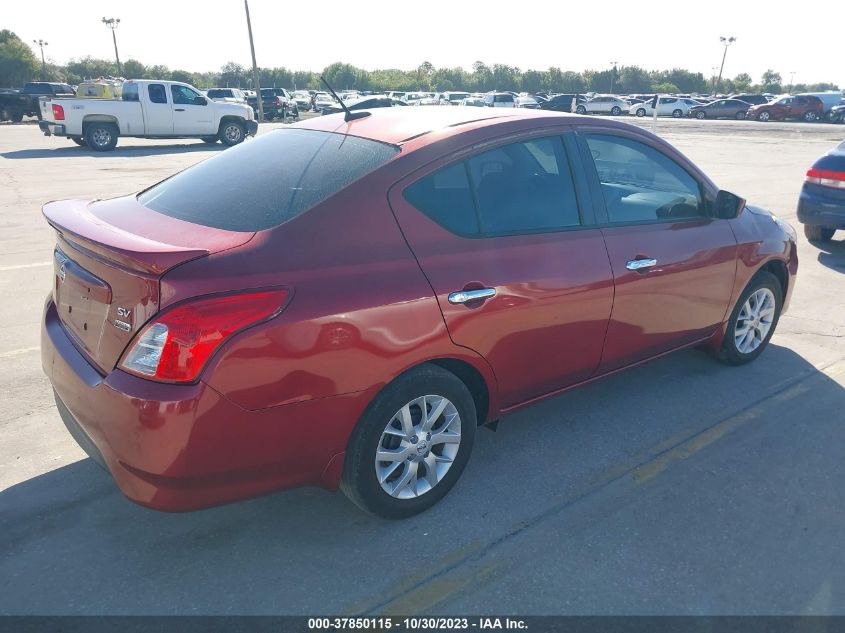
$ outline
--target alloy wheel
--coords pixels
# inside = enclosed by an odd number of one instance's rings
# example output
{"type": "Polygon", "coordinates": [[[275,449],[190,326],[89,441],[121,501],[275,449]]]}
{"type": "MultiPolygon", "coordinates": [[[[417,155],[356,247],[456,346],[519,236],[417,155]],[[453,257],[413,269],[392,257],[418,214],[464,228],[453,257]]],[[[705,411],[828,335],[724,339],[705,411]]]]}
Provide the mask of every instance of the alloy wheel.
{"type": "Polygon", "coordinates": [[[755,351],[766,339],[771,329],[776,309],[776,301],[774,295],[770,289],[764,287],[759,289],[749,296],[738,315],[734,335],[734,342],[737,350],[743,354],[749,354],[755,351]]]}
{"type": "Polygon", "coordinates": [[[432,490],[443,478],[452,466],[460,448],[461,436],[461,418],[454,404],[446,398],[438,395],[425,395],[408,402],[392,416],[381,435],[375,455],[375,468],[377,479],[383,490],[393,497],[401,499],[416,498],[432,490]]]}
{"type": "Polygon", "coordinates": [[[94,143],[96,145],[99,147],[104,147],[108,145],[112,139],[111,133],[107,129],[103,128],[96,128],[93,132],[91,136],[94,143]]]}
{"type": "Polygon", "coordinates": [[[241,139],[241,128],[237,125],[232,124],[226,127],[224,133],[228,141],[235,142],[241,139]]]}

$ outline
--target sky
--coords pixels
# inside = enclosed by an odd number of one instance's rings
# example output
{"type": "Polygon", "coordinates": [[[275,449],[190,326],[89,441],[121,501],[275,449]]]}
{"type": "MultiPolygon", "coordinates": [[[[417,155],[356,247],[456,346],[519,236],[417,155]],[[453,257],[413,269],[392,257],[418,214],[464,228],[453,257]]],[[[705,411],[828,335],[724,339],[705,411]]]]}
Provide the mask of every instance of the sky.
{"type": "MultiPolygon", "coordinates": [[[[723,50],[719,36],[738,38],[727,52],[724,76],[731,77],[746,71],[756,82],[768,67],[780,73],[786,86],[793,75],[796,83],[834,82],[845,88],[845,65],[835,52],[841,39],[841,19],[825,18],[824,12],[799,10],[792,6],[779,11],[776,3],[739,2],[735,0],[641,2],[606,0],[599,2],[464,0],[249,0],[258,66],[319,71],[331,62],[342,61],[367,69],[388,68],[414,69],[425,60],[440,66],[471,68],[475,61],[507,64],[525,70],[556,66],[566,70],[608,70],[611,61],[653,70],[684,68],[711,77],[721,62],[723,50]]],[[[71,0],[42,0],[35,5],[13,0],[3,0],[0,28],[9,28],[26,42],[40,38],[49,42],[44,54],[57,64],[83,56],[113,58],[113,43],[102,17],[121,18],[117,34],[120,58],[195,72],[217,70],[228,61],[251,64],[243,0],[71,0]]]]}

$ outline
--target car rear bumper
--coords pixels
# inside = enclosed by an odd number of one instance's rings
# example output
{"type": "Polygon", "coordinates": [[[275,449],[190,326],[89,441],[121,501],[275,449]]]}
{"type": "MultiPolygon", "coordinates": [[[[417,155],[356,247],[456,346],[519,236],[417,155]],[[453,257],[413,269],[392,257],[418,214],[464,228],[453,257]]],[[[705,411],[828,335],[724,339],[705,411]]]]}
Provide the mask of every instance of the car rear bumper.
{"type": "Polygon", "coordinates": [[[55,122],[41,120],[38,124],[40,129],[44,134],[46,136],[56,135],[57,136],[66,136],[66,129],[64,124],[55,123],[55,122]]]}
{"type": "Polygon", "coordinates": [[[845,191],[827,194],[828,192],[818,190],[822,186],[814,187],[805,186],[802,190],[799,199],[797,215],[799,222],[803,224],[841,230],[845,229],[845,191]],[[833,196],[838,194],[838,198],[833,196]]]}
{"type": "Polygon", "coordinates": [[[331,490],[338,488],[347,438],[373,394],[362,392],[251,411],[241,408],[203,382],[192,385],[159,384],[116,370],[102,377],[74,346],[59,319],[54,302],[48,298],[44,314],[41,337],[42,367],[52,383],[60,415],[72,436],[93,459],[106,467],[125,496],[142,505],[162,511],[186,511],[256,496],[268,492],[305,485],[318,485],[331,490]]]}

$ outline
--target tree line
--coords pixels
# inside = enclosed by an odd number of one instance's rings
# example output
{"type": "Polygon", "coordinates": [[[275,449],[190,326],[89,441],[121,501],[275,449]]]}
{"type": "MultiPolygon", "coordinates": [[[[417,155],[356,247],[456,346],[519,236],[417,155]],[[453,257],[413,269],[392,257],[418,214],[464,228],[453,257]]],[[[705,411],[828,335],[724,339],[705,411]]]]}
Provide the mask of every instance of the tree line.
{"type": "MultiPolygon", "coordinates": [[[[632,66],[578,72],[554,67],[526,70],[503,64],[488,64],[477,60],[469,71],[461,67],[439,68],[427,61],[412,70],[388,69],[370,71],[340,62],[330,64],[321,73],[283,68],[260,68],[261,87],[282,87],[290,89],[322,89],[320,74],[337,90],[350,89],[377,91],[393,90],[410,91],[451,91],[486,92],[492,90],[510,90],[519,92],[606,93],[611,91],[621,94],[658,93],[713,93],[716,78],[682,69],[650,70],[632,66]]],[[[83,80],[104,76],[119,76],[115,61],[88,57],[74,59],[64,65],[48,63],[43,67],[31,48],[10,31],[3,29],[0,33],[0,87],[19,87],[28,80],[54,81],[77,84],[83,80]]],[[[189,83],[203,89],[214,87],[233,87],[252,90],[252,69],[231,61],[217,71],[195,72],[158,65],[149,66],[131,58],[122,64],[122,76],[127,78],[171,80],[189,83]]],[[[778,72],[768,69],[756,84],[749,74],[741,73],[731,78],[722,78],[719,88],[720,93],[749,92],[765,92],[772,93],[835,90],[839,87],[833,83],[797,84],[789,87],[778,72]]]]}

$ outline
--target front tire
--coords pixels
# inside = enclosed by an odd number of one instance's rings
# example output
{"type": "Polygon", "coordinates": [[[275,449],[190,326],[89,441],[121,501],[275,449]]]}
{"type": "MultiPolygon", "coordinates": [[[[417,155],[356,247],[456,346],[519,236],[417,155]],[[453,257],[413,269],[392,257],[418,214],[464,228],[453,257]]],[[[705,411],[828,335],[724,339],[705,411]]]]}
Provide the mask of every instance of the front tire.
{"type": "Polygon", "coordinates": [[[352,434],[348,443],[341,485],[342,490],[351,501],[367,512],[389,519],[405,518],[427,510],[447,494],[459,478],[470,456],[477,424],[476,410],[472,396],[464,383],[453,374],[435,365],[425,364],[406,372],[387,386],[369,405],[352,434]]]}
{"type": "Polygon", "coordinates": [[[611,115],[614,116],[619,116],[622,112],[621,108],[618,106],[614,106],[611,110],[611,115]]]}
{"type": "Polygon", "coordinates": [[[579,106],[576,106],[576,113],[580,115],[582,115],[586,114],[586,110],[585,106],[581,105],[577,105],[579,106]]]}
{"type": "Polygon", "coordinates": [[[646,110],[642,108],[636,110],[636,116],[639,117],[644,117],[646,113],[646,110]]]}
{"type": "Polygon", "coordinates": [[[765,349],[776,329],[783,303],[783,290],[778,279],[772,274],[766,271],[759,271],[751,280],[739,299],[730,317],[724,339],[718,357],[721,362],[730,365],[741,365],[755,360],[765,349]]]}
{"type": "Polygon", "coordinates": [[[88,125],[85,131],[84,139],[89,148],[99,152],[104,152],[113,150],[116,146],[119,132],[117,126],[111,123],[92,122],[88,125]]]}
{"type": "Polygon", "coordinates": [[[697,119],[702,120],[706,119],[707,114],[703,111],[698,111],[695,116],[696,116],[697,119]]]}
{"type": "Polygon", "coordinates": [[[806,113],[805,113],[804,117],[803,117],[806,122],[814,122],[818,119],[818,115],[814,112],[810,111],[806,113]]]}
{"type": "Polygon", "coordinates": [[[820,226],[804,225],[804,232],[807,239],[811,241],[818,241],[823,242],[830,241],[835,233],[835,229],[832,229],[820,226]]]}
{"type": "Polygon", "coordinates": [[[757,120],[763,122],[768,122],[771,118],[770,112],[764,111],[760,112],[757,116],[757,120]]]}
{"type": "Polygon", "coordinates": [[[219,135],[219,138],[222,143],[227,146],[233,146],[241,143],[245,139],[246,133],[244,125],[239,121],[226,121],[221,124],[219,135]]]}
{"type": "Polygon", "coordinates": [[[683,112],[679,109],[677,109],[672,112],[673,119],[674,118],[682,118],[683,116],[683,112]]]}

